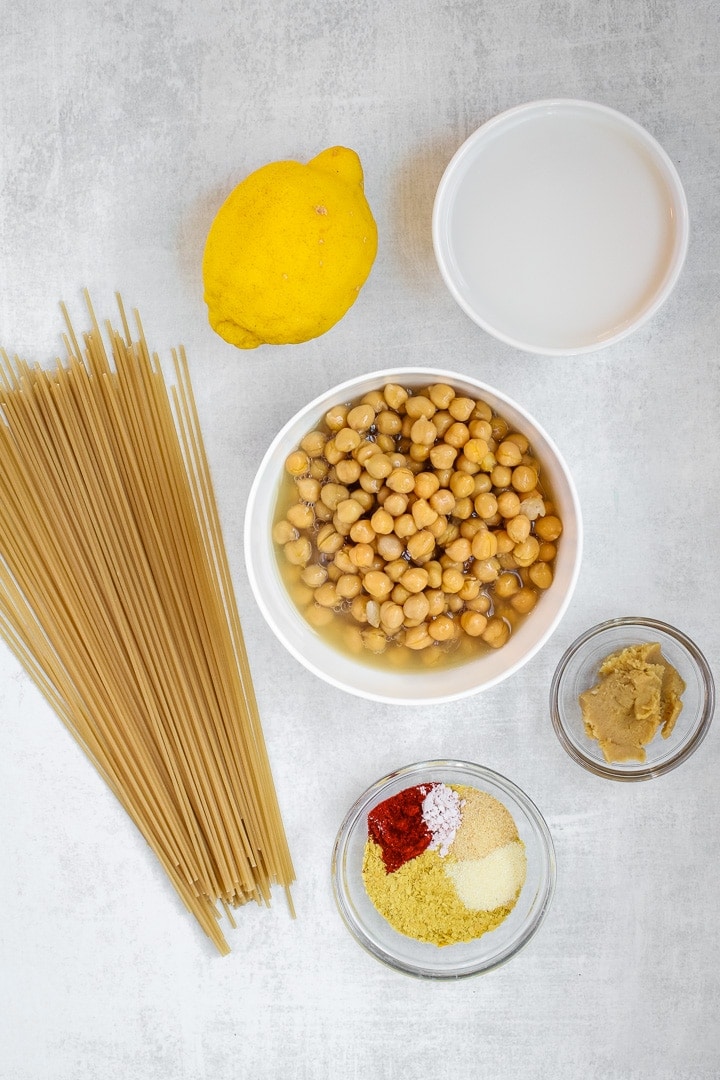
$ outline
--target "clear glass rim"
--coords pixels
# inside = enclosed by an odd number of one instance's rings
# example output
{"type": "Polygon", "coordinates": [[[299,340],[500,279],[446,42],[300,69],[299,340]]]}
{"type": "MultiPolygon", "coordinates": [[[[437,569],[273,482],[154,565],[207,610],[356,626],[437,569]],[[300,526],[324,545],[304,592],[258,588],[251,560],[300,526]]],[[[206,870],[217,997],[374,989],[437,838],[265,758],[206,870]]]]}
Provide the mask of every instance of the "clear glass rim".
{"type": "Polygon", "coordinates": [[[703,653],[689,637],[673,626],[659,620],[643,617],[623,617],[598,623],[578,637],[567,649],[559,661],[552,679],[550,691],[550,710],[553,727],[562,746],[575,762],[599,777],[624,782],[634,782],[647,780],[661,776],[675,769],[695,752],[706,736],[713,718],[715,703],[715,690],[713,677],[708,663],[703,653]],[[695,664],[704,688],[704,702],[695,727],[690,736],[673,756],[658,764],[628,772],[615,769],[612,764],[597,761],[582,753],[570,739],[567,733],[559,705],[561,688],[569,663],[588,642],[610,630],[632,627],[650,631],[659,631],[674,639],[685,649],[695,664]]]}
{"type": "Polygon", "coordinates": [[[394,970],[417,978],[454,981],[483,974],[495,969],[510,960],[530,941],[544,920],[555,892],[557,871],[554,845],[549,828],[540,810],[524,791],[503,775],[479,764],[457,759],[436,759],[418,762],[394,770],[371,785],[356,801],[345,816],[336,837],[331,858],[331,873],[334,898],[342,920],[354,939],[371,955],[394,970]],[[341,885],[342,873],[350,835],[359,818],[366,813],[384,787],[397,780],[409,779],[420,773],[453,769],[468,771],[479,780],[488,780],[517,801],[534,825],[539,835],[543,872],[531,918],[508,944],[487,960],[455,970],[439,971],[427,965],[411,963],[398,959],[383,949],[367,934],[351,912],[341,885]]]}

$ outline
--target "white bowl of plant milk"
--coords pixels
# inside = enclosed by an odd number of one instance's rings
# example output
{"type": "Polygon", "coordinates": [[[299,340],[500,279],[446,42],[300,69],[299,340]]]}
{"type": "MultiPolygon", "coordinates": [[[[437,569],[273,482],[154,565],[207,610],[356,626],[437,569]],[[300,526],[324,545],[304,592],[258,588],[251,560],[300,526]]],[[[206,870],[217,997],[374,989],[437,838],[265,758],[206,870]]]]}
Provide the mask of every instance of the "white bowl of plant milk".
{"type": "Polygon", "coordinates": [[[492,335],[517,348],[541,354],[564,355],[594,351],[621,340],[652,317],[674,288],[685,260],[689,228],[687,201],[677,170],[659,143],[638,123],[609,107],[570,98],[530,102],[497,115],[468,138],[448,164],[438,189],[433,210],[433,242],[439,269],[453,297],[468,316],[492,335]]]}

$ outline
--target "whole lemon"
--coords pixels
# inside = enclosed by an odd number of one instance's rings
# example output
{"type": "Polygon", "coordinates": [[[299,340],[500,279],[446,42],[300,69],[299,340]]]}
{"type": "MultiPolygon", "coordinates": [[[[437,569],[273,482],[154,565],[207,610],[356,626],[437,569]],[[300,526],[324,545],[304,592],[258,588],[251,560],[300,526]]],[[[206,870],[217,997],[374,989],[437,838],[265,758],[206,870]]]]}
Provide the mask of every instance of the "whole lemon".
{"type": "Polygon", "coordinates": [[[363,190],[363,170],[356,152],[338,145],[323,151],[306,165],[293,160],[270,163],[251,174],[234,189],[219,210],[208,233],[203,260],[204,291],[211,326],[225,340],[241,348],[254,348],[262,344],[301,343],[325,333],[349,310],[369,274],[377,252],[377,228],[363,190]]]}

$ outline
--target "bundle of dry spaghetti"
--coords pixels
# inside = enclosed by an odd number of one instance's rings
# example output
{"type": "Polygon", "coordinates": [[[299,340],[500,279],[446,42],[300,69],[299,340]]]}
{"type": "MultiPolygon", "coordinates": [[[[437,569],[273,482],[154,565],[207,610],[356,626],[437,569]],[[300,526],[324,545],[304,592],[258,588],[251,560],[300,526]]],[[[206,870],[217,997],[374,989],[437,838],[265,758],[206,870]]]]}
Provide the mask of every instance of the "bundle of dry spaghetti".
{"type": "Polygon", "coordinates": [[[269,765],[184,351],[172,352],[176,386],[167,386],[158,357],[149,353],[139,318],[133,335],[118,297],[123,333],[106,324],[107,347],[87,296],[92,327],[79,344],[65,309],[67,359],[49,372],[2,352],[0,368],[0,632],[110,786],[160,860],[178,894],[222,954],[230,951],[219,922],[224,911],[233,926],[232,908],[251,901],[268,904],[273,883],[288,889],[294,876],[269,765]]]}

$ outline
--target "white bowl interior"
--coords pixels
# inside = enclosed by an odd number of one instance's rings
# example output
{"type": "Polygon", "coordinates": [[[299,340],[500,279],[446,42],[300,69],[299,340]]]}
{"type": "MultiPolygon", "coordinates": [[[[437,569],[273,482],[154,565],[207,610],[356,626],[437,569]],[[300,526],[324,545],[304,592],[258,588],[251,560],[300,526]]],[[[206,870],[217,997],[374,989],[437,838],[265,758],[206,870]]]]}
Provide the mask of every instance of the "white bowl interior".
{"type": "Polygon", "coordinates": [[[672,291],[683,266],[688,242],[688,208],[682,184],[673,163],[654,138],[636,122],[614,110],[591,102],[560,99],[524,104],[496,116],[471,135],[452,158],[438,187],[433,214],[433,241],[440,271],[452,295],[468,315],[488,332],[519,349],[548,354],[586,353],[620,340],[651,317],[672,291]]]}
{"type": "Polygon", "coordinates": [[[249,580],[257,602],[272,631],[296,659],[326,682],[362,697],[394,704],[418,704],[458,699],[494,685],[515,672],[541,648],[557,626],[570,601],[578,576],[582,546],[581,516],[576,491],[566,465],[552,440],[520,406],[481,382],[440,369],[389,369],[362,376],[330,389],[300,410],[275,437],[260,465],[248,499],[245,522],[245,558],[249,580]],[[279,487],[286,457],[317,424],[331,405],[355,399],[392,381],[413,389],[436,382],[448,383],[462,394],[482,398],[512,425],[528,437],[554,493],[564,527],[555,565],[555,580],[527,618],[516,629],[505,646],[456,667],[407,672],[380,669],[341,652],[310,627],[290,597],[281,576],[271,535],[279,487]]]}

